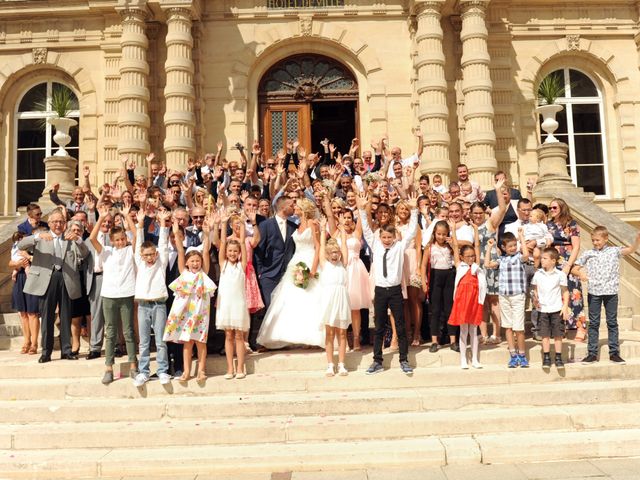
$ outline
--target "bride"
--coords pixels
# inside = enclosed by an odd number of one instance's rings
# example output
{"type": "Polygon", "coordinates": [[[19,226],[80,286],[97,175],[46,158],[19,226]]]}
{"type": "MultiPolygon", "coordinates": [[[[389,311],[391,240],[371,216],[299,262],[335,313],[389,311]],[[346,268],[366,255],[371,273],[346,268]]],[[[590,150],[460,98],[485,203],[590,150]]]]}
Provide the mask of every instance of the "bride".
{"type": "Polygon", "coordinates": [[[294,213],[300,218],[299,228],[293,233],[292,237],[295,243],[295,253],[290,261],[282,278],[273,292],[271,303],[266,313],[257,338],[258,343],[270,349],[276,349],[291,345],[305,345],[324,346],[325,340],[324,336],[325,332],[323,321],[319,313],[319,304],[320,288],[316,279],[311,279],[306,289],[298,287],[293,282],[295,266],[300,262],[304,262],[312,272],[316,271],[318,262],[319,238],[319,229],[317,221],[317,209],[313,202],[307,199],[301,199],[296,202],[294,213]]]}

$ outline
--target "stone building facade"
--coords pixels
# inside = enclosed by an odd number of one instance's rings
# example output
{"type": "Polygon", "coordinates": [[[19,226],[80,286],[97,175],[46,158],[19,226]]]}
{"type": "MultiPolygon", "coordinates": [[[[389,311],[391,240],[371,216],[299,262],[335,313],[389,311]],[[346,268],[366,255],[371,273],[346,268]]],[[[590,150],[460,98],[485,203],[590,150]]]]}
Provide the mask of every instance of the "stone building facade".
{"type": "Polygon", "coordinates": [[[224,139],[227,158],[237,155],[232,146],[260,137],[267,150],[275,151],[287,138],[299,137],[309,150],[317,150],[319,137],[327,134],[344,145],[348,137],[357,136],[365,146],[385,134],[408,155],[415,147],[414,128],[420,127],[426,141],[421,170],[455,179],[455,165],[466,163],[475,179],[488,186],[497,170],[505,170],[515,184],[522,185],[538,171],[536,148],[541,140],[535,93],[538,83],[548,74],[562,75],[568,86],[558,138],[570,145],[569,169],[577,185],[598,194],[595,201],[629,222],[640,221],[639,143],[640,133],[640,2],[633,0],[584,0],[578,3],[537,0],[269,0],[0,0],[0,215],[11,216],[32,197],[38,198],[46,182],[39,160],[51,152],[51,130],[37,131],[34,123],[41,115],[33,105],[35,96],[49,95],[57,88],[69,88],[78,97],[77,109],[71,114],[80,121],[69,151],[91,168],[93,184],[111,180],[120,166],[119,155],[126,154],[143,168],[146,155],[152,151],[171,168],[185,167],[187,159],[215,150],[218,141],[224,139]]]}

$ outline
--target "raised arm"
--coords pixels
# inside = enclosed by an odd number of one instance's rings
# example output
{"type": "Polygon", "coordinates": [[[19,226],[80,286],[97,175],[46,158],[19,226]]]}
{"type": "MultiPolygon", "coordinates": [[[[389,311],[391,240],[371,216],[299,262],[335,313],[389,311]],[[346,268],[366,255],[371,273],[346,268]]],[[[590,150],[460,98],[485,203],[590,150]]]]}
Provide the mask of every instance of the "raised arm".
{"type": "Polygon", "coordinates": [[[454,267],[458,268],[460,261],[460,252],[457,237],[456,227],[456,223],[452,221],[447,222],[449,225],[452,245],[453,251],[453,255],[454,267]]]}
{"type": "Polygon", "coordinates": [[[321,268],[324,268],[326,260],[326,233],[327,221],[326,217],[321,217],[319,221],[320,228],[320,232],[319,252],[318,257],[319,255],[319,264],[321,268]],[[326,232],[323,236],[322,232],[326,232]]]}
{"type": "Polygon", "coordinates": [[[174,240],[176,249],[178,256],[178,269],[180,273],[184,272],[186,265],[184,243],[184,235],[179,226],[177,219],[173,218],[172,230],[174,234],[174,240]]]}
{"type": "Polygon", "coordinates": [[[419,126],[415,131],[415,136],[416,136],[418,140],[417,155],[420,158],[422,154],[424,149],[424,144],[423,135],[421,130],[419,126]]]}
{"type": "Polygon", "coordinates": [[[636,252],[640,246],[640,232],[638,232],[635,239],[634,243],[630,246],[624,247],[621,251],[622,255],[628,255],[632,254],[636,252]]]}
{"type": "Polygon", "coordinates": [[[526,262],[529,257],[529,250],[526,244],[526,242],[524,236],[524,228],[519,226],[518,231],[518,239],[521,245],[521,253],[526,262]]]}
{"type": "Polygon", "coordinates": [[[97,239],[100,228],[106,217],[109,213],[109,207],[103,206],[99,208],[99,217],[91,232],[89,239],[97,254],[99,254],[102,252],[103,248],[99,241],[97,239]]]}
{"type": "Polygon", "coordinates": [[[135,256],[137,260],[141,260],[141,247],[143,242],[144,234],[144,223],[145,213],[143,210],[139,210],[136,215],[137,225],[137,234],[135,238],[136,239],[135,244],[135,256]]]}
{"type": "Polygon", "coordinates": [[[493,238],[489,238],[487,243],[487,247],[485,253],[484,264],[484,268],[494,269],[498,267],[498,263],[494,261],[491,260],[491,252],[493,248],[495,245],[495,241],[493,238]]]}
{"type": "Polygon", "coordinates": [[[227,237],[228,221],[230,217],[226,211],[222,211],[220,218],[220,226],[221,230],[220,235],[220,243],[218,256],[219,260],[221,267],[226,260],[226,249],[227,237]]]}
{"type": "Polygon", "coordinates": [[[362,233],[370,248],[373,248],[374,238],[373,232],[370,227],[367,213],[365,209],[367,202],[367,193],[361,192],[356,196],[356,201],[359,212],[359,216],[360,222],[362,226],[362,233]]]}
{"type": "Polygon", "coordinates": [[[340,217],[340,228],[339,226],[340,234],[340,245],[341,251],[342,265],[346,267],[348,263],[348,258],[347,237],[344,222],[345,220],[343,214],[340,217]]]}
{"type": "Polygon", "coordinates": [[[210,217],[205,220],[203,224],[203,249],[202,253],[203,261],[203,271],[207,274],[209,273],[210,265],[210,250],[211,244],[210,233],[211,221],[210,223],[210,217]]]}
{"type": "Polygon", "coordinates": [[[501,190],[504,184],[504,180],[499,180],[495,185],[495,189],[498,206],[490,215],[490,224],[493,229],[493,231],[497,231],[505,216],[507,212],[509,206],[502,194],[501,190]]]}
{"type": "Polygon", "coordinates": [[[247,263],[248,263],[246,243],[246,222],[241,221],[240,225],[239,240],[241,250],[241,254],[242,264],[243,270],[246,270],[247,263]]]}

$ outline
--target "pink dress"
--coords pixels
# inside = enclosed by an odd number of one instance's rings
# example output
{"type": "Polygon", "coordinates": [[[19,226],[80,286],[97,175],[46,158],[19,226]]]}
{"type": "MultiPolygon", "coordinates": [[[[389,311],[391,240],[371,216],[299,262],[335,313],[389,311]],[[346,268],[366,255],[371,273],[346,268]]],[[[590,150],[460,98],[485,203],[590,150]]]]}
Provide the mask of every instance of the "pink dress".
{"type": "MultiPolygon", "coordinates": [[[[404,257],[402,281],[401,284],[402,288],[403,298],[407,300],[407,287],[411,286],[419,288],[422,288],[421,279],[418,272],[417,253],[415,246],[415,239],[405,248],[404,257]]],[[[404,239],[408,234],[408,229],[409,225],[405,224],[397,227],[404,239]]]]}
{"type": "Polygon", "coordinates": [[[250,313],[254,313],[264,308],[264,304],[260,292],[256,274],[252,263],[253,255],[253,249],[251,245],[251,239],[246,237],[247,263],[245,273],[246,280],[245,281],[245,294],[247,306],[250,313]]]}
{"type": "Polygon", "coordinates": [[[361,248],[361,240],[351,236],[347,240],[348,259],[347,268],[347,287],[349,294],[349,303],[352,311],[366,308],[370,308],[372,299],[370,288],[370,278],[365,266],[359,256],[361,248]]]}

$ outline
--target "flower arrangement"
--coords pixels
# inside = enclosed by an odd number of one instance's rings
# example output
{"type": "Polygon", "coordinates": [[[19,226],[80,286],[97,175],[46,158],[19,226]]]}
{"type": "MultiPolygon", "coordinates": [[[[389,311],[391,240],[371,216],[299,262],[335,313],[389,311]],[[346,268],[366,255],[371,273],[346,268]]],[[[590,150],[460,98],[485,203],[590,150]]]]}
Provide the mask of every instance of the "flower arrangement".
{"type": "Polygon", "coordinates": [[[318,278],[318,273],[312,275],[308,266],[303,262],[298,262],[295,266],[293,272],[293,279],[294,285],[305,290],[308,286],[311,278],[318,278]]]}
{"type": "Polygon", "coordinates": [[[375,172],[370,172],[366,174],[365,174],[363,178],[363,180],[369,183],[380,182],[382,178],[379,173],[375,172]]]}

